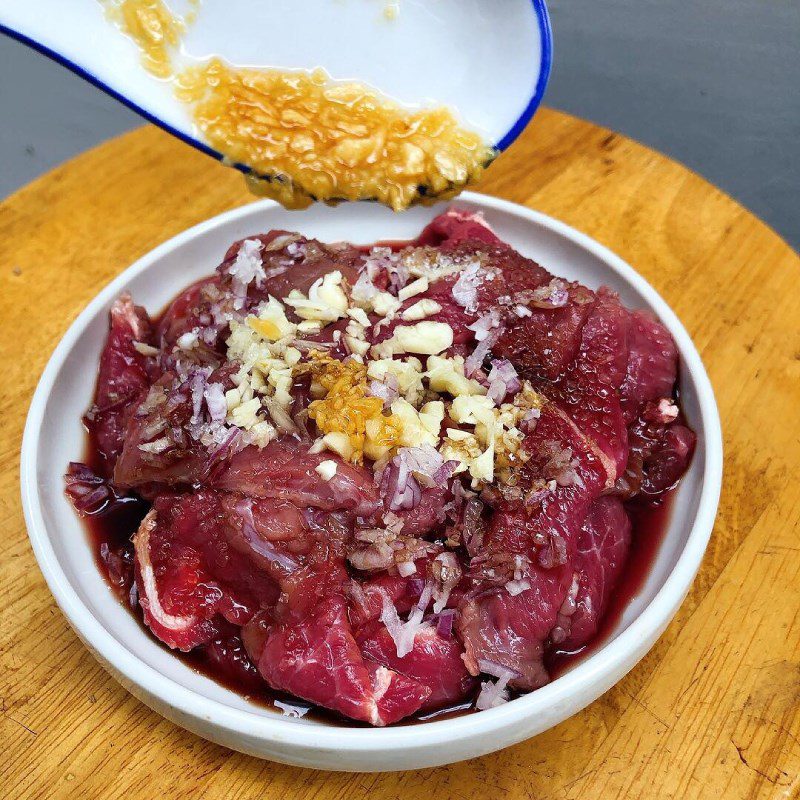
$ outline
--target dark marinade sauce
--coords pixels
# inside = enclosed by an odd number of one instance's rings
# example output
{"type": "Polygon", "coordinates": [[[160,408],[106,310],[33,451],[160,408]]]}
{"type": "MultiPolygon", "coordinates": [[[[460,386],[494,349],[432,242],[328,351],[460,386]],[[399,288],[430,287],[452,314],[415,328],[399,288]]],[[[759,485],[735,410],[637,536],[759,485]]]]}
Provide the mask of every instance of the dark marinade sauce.
{"type": "MultiPolygon", "coordinates": [[[[559,677],[573,665],[589,656],[605,643],[631,600],[639,594],[649,574],[668,524],[674,492],[674,488],[655,502],[634,500],[624,504],[632,523],[632,542],[626,565],[611,596],[609,606],[592,641],[576,651],[552,651],[545,662],[552,679],[559,677]]],[[[255,703],[292,716],[310,716],[319,721],[364,727],[368,726],[271,689],[259,676],[255,667],[249,659],[233,626],[229,626],[227,636],[189,652],[173,651],[178,658],[198,672],[255,703]]],[[[92,515],[83,518],[89,535],[96,563],[122,603],[135,615],[148,634],[135,592],[133,577],[133,550],[131,538],[151,505],[137,497],[125,497],[112,502],[92,515]]],[[[472,712],[470,701],[455,707],[417,715],[400,722],[400,725],[445,718],[472,712]]],[[[99,474],[106,474],[105,464],[90,436],[84,461],[99,474]]]]}
{"type": "Polygon", "coordinates": [[[551,651],[544,660],[552,681],[561,676],[572,666],[590,656],[606,643],[617,626],[629,604],[642,590],[651,570],[669,523],[676,487],[666,492],[656,500],[650,500],[637,498],[623,504],[632,524],[630,550],[618,583],[611,593],[608,606],[600,622],[599,628],[589,643],[573,651],[555,649],[551,651]]]}
{"type": "MultiPolygon", "coordinates": [[[[669,522],[675,487],[655,499],[639,497],[623,504],[632,522],[631,545],[626,564],[596,634],[589,643],[575,651],[552,650],[544,659],[552,681],[600,648],[608,639],[631,600],[639,594],[649,574],[669,522]]],[[[368,724],[347,718],[293,696],[271,689],[259,675],[256,667],[248,657],[235,626],[222,621],[222,637],[188,652],[173,650],[173,654],[197,672],[254,703],[289,716],[307,717],[323,723],[370,728],[368,724]]],[[[131,612],[154,641],[162,644],[145,625],[134,582],[132,538],[150,507],[150,503],[134,495],[115,498],[82,519],[88,533],[97,566],[119,599],[131,612]]],[[[414,715],[394,724],[399,726],[449,718],[475,712],[473,698],[451,707],[414,715]]],[[[110,478],[110,471],[92,436],[88,435],[83,461],[98,475],[110,478]]],[[[382,246],[397,250],[409,244],[405,241],[384,241],[363,249],[382,246]]],[[[152,318],[155,326],[160,322],[160,316],[152,318]]]]}

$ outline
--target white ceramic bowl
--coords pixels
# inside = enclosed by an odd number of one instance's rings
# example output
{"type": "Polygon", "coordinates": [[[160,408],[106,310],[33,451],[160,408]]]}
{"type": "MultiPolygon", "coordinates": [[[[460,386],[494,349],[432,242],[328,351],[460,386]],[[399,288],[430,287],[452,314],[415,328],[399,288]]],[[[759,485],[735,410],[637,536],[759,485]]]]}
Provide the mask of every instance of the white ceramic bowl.
{"type": "Polygon", "coordinates": [[[74,629],[103,665],[132,693],[164,716],[206,738],[247,753],[287,763],[324,769],[376,771],[430,767],[486,754],[538,734],[582,709],[623,677],[652,646],[680,605],[698,568],[712,529],[721,485],[722,451],[720,424],[712,389],[696,349],[676,316],[650,286],[627,264],[585,235],[540,213],[489,197],[465,193],[458,204],[483,211],[501,238],[560,274],[595,287],[605,283],[618,291],[627,306],[651,308],[671,331],[681,355],[681,397],[686,416],[698,435],[697,451],[679,489],[666,536],[642,592],[633,599],[607,643],[545,687],[489,711],[407,727],[364,729],[284,717],[249,702],[198,674],[149,637],[115,597],[97,569],[84,528],[64,496],[62,476],[69,461],[81,457],[85,439],[79,418],[90,404],[100,351],[106,334],[108,308],[123,289],[129,289],[137,301],[156,313],[187,283],[212,271],[232,241],[270,228],[288,228],[329,241],[346,239],[360,242],[413,237],[440,209],[413,209],[399,216],[376,205],[352,204],[333,209],[318,205],[305,212],[287,212],[270,201],[258,202],[211,219],[157,247],[109,284],[76,320],[57,347],[42,376],[30,408],[22,449],[21,479],[24,510],[33,549],[53,595],[74,629]]]}
{"type": "MultiPolygon", "coordinates": [[[[291,69],[320,66],[336,79],[359,79],[404,104],[434,103],[456,108],[462,120],[500,150],[506,149],[523,130],[542,100],[550,72],[552,53],[550,24],[545,0],[503,0],[501,8],[481,0],[439,0],[435,3],[402,2],[399,16],[390,22],[381,14],[383,4],[324,0],[226,0],[203,4],[186,33],[179,60],[188,64],[216,53],[236,64],[291,69]]],[[[0,32],[19,40],[60,63],[154,123],[216,159],[223,158],[197,131],[186,106],[177,100],[171,84],[142,70],[138,46],[109,23],[98,0],[0,0],[0,32]]],[[[190,9],[189,0],[168,0],[168,7],[180,15],[190,9]]]]}

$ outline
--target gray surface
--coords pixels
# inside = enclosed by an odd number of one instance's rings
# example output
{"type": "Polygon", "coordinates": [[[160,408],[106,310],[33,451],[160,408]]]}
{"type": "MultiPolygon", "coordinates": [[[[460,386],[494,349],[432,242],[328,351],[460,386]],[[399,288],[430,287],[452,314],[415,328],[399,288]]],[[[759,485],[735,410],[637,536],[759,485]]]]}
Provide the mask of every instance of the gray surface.
{"type": "MultiPolygon", "coordinates": [[[[606,125],[677,158],[737,198],[797,247],[800,239],[800,0],[550,0],[556,52],[553,72],[546,103],[606,125]]],[[[7,194],[68,157],[141,123],[136,115],[60,67],[19,44],[0,36],[0,197],[7,194]]]]}
{"type": "Polygon", "coordinates": [[[776,229],[791,245],[800,246],[800,0],[549,0],[555,40],[554,67],[546,102],[620,131],[674,157],[724,189],[776,229]]]}

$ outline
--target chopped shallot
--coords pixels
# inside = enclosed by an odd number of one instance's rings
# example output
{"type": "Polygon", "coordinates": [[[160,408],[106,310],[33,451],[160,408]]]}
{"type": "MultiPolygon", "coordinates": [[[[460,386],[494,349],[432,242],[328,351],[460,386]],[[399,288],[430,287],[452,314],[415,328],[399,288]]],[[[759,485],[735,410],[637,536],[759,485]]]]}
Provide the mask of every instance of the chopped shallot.
{"type": "Polygon", "coordinates": [[[443,552],[437,556],[431,564],[433,573],[437,580],[433,592],[434,601],[433,609],[434,613],[441,613],[448,602],[451,592],[460,581],[462,574],[461,566],[455,553],[451,552],[443,552]]]}
{"type": "Polygon", "coordinates": [[[379,289],[373,284],[367,269],[360,274],[358,279],[351,289],[351,297],[357,302],[364,302],[369,300],[378,294],[379,289]]]}
{"type": "Polygon", "coordinates": [[[87,465],[71,461],[65,480],[67,494],[78,511],[84,514],[93,514],[101,510],[112,496],[112,492],[105,479],[98,475],[87,465]]]}
{"type": "Polygon", "coordinates": [[[487,378],[489,385],[488,395],[497,405],[501,404],[507,395],[514,394],[520,390],[522,385],[515,368],[508,359],[495,359],[491,361],[492,366],[487,378]]]}
{"type": "Polygon", "coordinates": [[[550,474],[559,486],[564,487],[577,486],[583,489],[584,483],[577,471],[578,462],[577,458],[573,458],[573,453],[571,448],[555,449],[544,469],[546,474],[550,474]]]}
{"type": "Polygon", "coordinates": [[[413,608],[406,622],[400,620],[397,610],[388,594],[383,589],[379,590],[382,597],[382,612],[380,618],[394,642],[398,657],[402,658],[412,651],[417,634],[422,630],[431,628],[430,624],[423,622],[424,610],[430,598],[430,588],[426,587],[418,605],[413,608]]]}
{"type": "Polygon", "coordinates": [[[387,268],[389,273],[390,289],[395,295],[408,284],[409,273],[408,268],[404,262],[400,260],[392,253],[388,260],[387,268]]]}
{"type": "Polygon", "coordinates": [[[194,425],[201,421],[202,407],[207,379],[210,374],[210,369],[197,369],[190,374],[189,382],[192,400],[192,416],[191,421],[194,425]]]}
{"type": "Polygon", "coordinates": [[[225,392],[222,384],[216,383],[208,383],[205,388],[204,392],[204,396],[209,413],[212,421],[217,422],[223,422],[227,414],[227,406],[225,396],[225,392]]]}
{"type": "Polygon", "coordinates": [[[442,457],[435,448],[428,444],[424,444],[418,447],[404,447],[399,450],[396,459],[402,461],[420,485],[426,488],[431,487],[437,484],[436,478],[445,463],[442,457]]]}
{"type": "Polygon", "coordinates": [[[453,296],[457,303],[463,307],[467,313],[473,313],[477,310],[478,296],[477,290],[480,283],[480,278],[479,274],[480,264],[476,263],[469,265],[462,270],[457,281],[453,286],[451,291],[453,296]]]}
{"type": "Polygon", "coordinates": [[[463,516],[463,542],[469,554],[474,555],[480,547],[483,533],[482,516],[483,508],[483,504],[479,499],[472,497],[465,504],[463,516]]]}
{"type": "Polygon", "coordinates": [[[392,459],[384,470],[381,479],[380,485],[385,497],[389,500],[389,511],[396,511],[415,508],[421,500],[421,489],[419,483],[412,473],[411,463],[407,456],[401,454],[392,459]]]}
{"type": "Polygon", "coordinates": [[[455,615],[455,609],[449,609],[442,612],[439,616],[437,624],[437,631],[438,635],[445,639],[451,639],[455,615]]]}
{"type": "Polygon", "coordinates": [[[503,704],[508,701],[509,697],[507,686],[510,681],[521,677],[520,673],[510,669],[499,663],[482,659],[478,661],[479,670],[498,679],[494,681],[487,681],[482,683],[480,692],[476,700],[476,709],[481,710],[486,710],[503,704]]]}
{"type": "Polygon", "coordinates": [[[539,287],[532,292],[532,304],[538,307],[545,308],[557,308],[565,306],[569,300],[569,295],[564,281],[554,277],[547,285],[539,287]]]}
{"type": "Polygon", "coordinates": [[[466,359],[464,364],[465,376],[472,377],[482,366],[484,361],[490,350],[498,340],[501,333],[500,329],[496,328],[487,333],[486,337],[482,339],[474,350],[466,359]]]}
{"type": "Polygon", "coordinates": [[[396,376],[391,373],[387,372],[383,380],[371,380],[368,387],[370,395],[380,398],[383,401],[385,410],[389,408],[392,402],[398,398],[399,394],[399,384],[396,376]]]}
{"type": "Polygon", "coordinates": [[[478,318],[477,321],[466,327],[474,332],[476,340],[480,342],[484,340],[489,336],[492,329],[498,327],[500,323],[500,317],[496,310],[492,310],[478,318]]]}
{"type": "Polygon", "coordinates": [[[537,422],[541,416],[541,409],[537,408],[530,408],[523,417],[520,424],[520,428],[527,433],[532,433],[536,427],[537,422]]]}
{"type": "Polygon", "coordinates": [[[239,450],[242,445],[243,433],[239,428],[231,427],[228,431],[226,436],[223,441],[212,450],[209,455],[209,467],[212,467],[218,463],[227,459],[239,450]]]}
{"type": "Polygon", "coordinates": [[[433,480],[435,485],[442,485],[446,483],[455,472],[459,466],[459,462],[455,460],[448,460],[441,465],[433,475],[433,480]]]}

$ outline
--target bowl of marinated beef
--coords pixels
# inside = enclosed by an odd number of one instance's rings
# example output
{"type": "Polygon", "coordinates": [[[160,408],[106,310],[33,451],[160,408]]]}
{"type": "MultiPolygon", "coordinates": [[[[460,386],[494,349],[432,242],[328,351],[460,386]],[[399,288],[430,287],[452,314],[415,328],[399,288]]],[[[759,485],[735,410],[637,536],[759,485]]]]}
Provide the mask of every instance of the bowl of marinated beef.
{"type": "Polygon", "coordinates": [[[688,590],[710,534],[718,498],[721,456],[719,425],[710,385],[688,336],[667,306],[633,270],[587,237],[537,213],[476,194],[453,206],[395,216],[371,206],[312,210],[298,218],[265,201],[216,218],[156,249],[103,291],[71,328],[49,364],[33,402],[23,449],[23,496],[34,549],[53,592],[73,626],[105,665],[145,702],[189,729],[239,750],[283,761],[333,769],[390,769],[429,766],[482,754],[538,733],[585,706],[626,673],[656,640],[688,590]]]}

